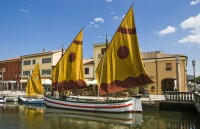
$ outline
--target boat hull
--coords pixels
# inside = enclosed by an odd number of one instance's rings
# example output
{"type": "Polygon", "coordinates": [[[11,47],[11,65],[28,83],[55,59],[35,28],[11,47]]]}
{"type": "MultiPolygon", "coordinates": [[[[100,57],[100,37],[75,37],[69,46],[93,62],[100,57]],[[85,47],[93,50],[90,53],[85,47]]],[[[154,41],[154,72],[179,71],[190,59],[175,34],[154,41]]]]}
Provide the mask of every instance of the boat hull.
{"type": "Polygon", "coordinates": [[[19,97],[19,99],[20,99],[22,103],[31,104],[44,104],[44,99],[36,98],[31,98],[19,97]]]}
{"type": "Polygon", "coordinates": [[[18,102],[18,97],[12,96],[7,96],[6,98],[6,102],[18,102]]]}
{"type": "Polygon", "coordinates": [[[4,96],[0,96],[0,103],[5,103],[6,101],[6,97],[4,96]]]}
{"type": "Polygon", "coordinates": [[[90,111],[97,112],[103,112],[114,113],[131,112],[142,112],[141,99],[140,102],[135,98],[130,99],[126,100],[121,100],[110,102],[101,102],[95,101],[97,102],[85,101],[81,101],[81,99],[67,100],[61,100],[46,96],[44,97],[45,103],[45,105],[51,107],[67,109],[78,110],[90,111]]]}

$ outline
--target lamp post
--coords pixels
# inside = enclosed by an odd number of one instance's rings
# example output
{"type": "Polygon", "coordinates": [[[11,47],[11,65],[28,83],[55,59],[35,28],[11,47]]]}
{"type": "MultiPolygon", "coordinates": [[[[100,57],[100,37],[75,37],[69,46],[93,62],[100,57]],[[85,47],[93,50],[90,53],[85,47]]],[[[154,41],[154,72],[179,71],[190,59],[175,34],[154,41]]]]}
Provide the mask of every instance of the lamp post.
{"type": "Polygon", "coordinates": [[[195,69],[196,61],[194,59],[192,62],[194,75],[194,90],[196,93],[196,89],[195,78],[195,69]]]}

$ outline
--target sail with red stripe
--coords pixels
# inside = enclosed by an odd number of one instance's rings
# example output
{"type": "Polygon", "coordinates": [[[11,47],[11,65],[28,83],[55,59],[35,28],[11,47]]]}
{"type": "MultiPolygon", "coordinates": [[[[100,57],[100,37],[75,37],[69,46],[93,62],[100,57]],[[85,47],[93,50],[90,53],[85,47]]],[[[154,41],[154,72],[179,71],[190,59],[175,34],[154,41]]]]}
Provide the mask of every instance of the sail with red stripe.
{"type": "Polygon", "coordinates": [[[53,69],[52,74],[53,90],[57,90],[62,91],[67,90],[71,90],[85,88],[86,86],[83,70],[83,64],[82,47],[82,43],[83,29],[82,29],[70,45],[61,58],[58,62],[53,69]]]}
{"type": "Polygon", "coordinates": [[[119,91],[125,90],[131,88],[148,84],[152,83],[152,82],[149,78],[143,66],[142,60],[139,47],[135,24],[133,14],[133,8],[131,7],[117,30],[110,43],[108,47],[106,52],[100,62],[96,70],[96,76],[99,88],[99,93],[102,94],[107,94],[119,91]]]}

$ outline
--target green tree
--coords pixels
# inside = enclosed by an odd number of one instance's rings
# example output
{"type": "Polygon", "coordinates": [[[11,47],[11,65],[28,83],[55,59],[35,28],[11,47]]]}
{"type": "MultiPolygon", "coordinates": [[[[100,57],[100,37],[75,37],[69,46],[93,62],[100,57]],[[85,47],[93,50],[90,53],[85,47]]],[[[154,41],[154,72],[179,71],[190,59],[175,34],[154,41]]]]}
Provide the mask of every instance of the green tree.
{"type": "Polygon", "coordinates": [[[200,84],[200,76],[199,76],[195,78],[196,83],[199,84],[200,84]]]}

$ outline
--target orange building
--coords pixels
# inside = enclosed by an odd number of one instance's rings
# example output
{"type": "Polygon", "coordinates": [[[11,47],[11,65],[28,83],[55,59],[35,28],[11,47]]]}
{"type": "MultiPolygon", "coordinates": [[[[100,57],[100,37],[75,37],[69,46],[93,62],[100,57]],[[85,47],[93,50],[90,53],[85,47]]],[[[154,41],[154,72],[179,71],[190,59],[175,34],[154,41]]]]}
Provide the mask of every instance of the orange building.
{"type": "MultiPolygon", "coordinates": [[[[149,85],[143,86],[138,88],[138,93],[142,93],[145,91],[143,90],[148,90],[150,94],[162,94],[166,91],[180,91],[182,92],[187,91],[186,69],[187,63],[187,56],[179,54],[166,54],[160,51],[156,51],[152,52],[145,52],[141,53],[144,67],[150,78],[154,83],[149,85]]],[[[96,69],[102,57],[106,47],[106,43],[100,44],[94,44],[94,69],[96,69]]],[[[94,73],[94,79],[95,77],[95,71],[94,73]]]]}

